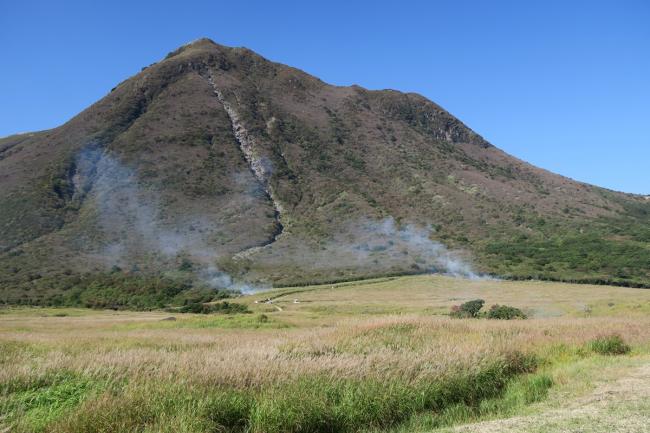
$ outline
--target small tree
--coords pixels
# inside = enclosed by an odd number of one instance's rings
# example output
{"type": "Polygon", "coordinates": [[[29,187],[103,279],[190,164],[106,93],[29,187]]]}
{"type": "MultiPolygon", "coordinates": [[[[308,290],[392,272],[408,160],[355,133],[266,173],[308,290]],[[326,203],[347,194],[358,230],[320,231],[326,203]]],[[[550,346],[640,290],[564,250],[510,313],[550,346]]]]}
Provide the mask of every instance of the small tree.
{"type": "Polygon", "coordinates": [[[459,318],[477,318],[481,309],[484,305],[485,301],[481,299],[476,299],[464,303],[459,306],[452,307],[451,316],[459,318]]]}

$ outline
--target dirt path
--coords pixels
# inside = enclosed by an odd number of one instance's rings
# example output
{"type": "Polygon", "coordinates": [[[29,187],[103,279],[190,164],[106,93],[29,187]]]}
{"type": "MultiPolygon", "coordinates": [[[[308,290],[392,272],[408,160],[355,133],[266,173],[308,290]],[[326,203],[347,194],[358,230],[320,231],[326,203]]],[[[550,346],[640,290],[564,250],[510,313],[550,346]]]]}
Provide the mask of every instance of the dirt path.
{"type": "Polygon", "coordinates": [[[634,370],[629,374],[613,382],[600,384],[590,395],[566,403],[565,407],[546,411],[538,414],[484,422],[461,426],[444,431],[458,433],[512,433],[517,432],[530,433],[650,433],[650,361],[634,370]]]}

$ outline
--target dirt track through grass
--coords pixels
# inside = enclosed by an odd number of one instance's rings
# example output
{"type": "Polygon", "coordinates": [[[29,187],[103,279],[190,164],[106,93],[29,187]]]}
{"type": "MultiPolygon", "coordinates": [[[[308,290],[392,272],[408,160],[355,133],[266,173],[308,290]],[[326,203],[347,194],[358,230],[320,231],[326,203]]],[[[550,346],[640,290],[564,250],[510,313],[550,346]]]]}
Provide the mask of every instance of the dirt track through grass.
{"type": "Polygon", "coordinates": [[[650,421],[650,358],[645,358],[641,365],[626,370],[622,377],[612,381],[602,380],[592,392],[585,396],[565,401],[563,408],[542,411],[537,414],[471,424],[447,430],[450,433],[597,433],[643,433],[649,431],[650,421]]]}

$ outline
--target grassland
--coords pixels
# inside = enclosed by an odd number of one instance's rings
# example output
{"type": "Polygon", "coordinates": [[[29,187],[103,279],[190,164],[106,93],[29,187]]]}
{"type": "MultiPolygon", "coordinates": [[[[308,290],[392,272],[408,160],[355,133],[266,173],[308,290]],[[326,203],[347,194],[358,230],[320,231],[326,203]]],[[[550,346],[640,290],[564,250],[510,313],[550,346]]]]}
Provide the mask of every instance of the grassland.
{"type": "Polygon", "coordinates": [[[246,314],[216,315],[174,314],[175,320],[165,320],[171,313],[108,311],[62,308],[23,308],[0,310],[0,426],[10,432],[204,432],[227,431],[272,432],[432,431],[441,429],[467,431],[569,431],[576,419],[599,419],[614,423],[617,412],[632,420],[616,431],[634,431],[643,421],[643,400],[629,400],[617,406],[596,406],[588,397],[609,383],[612,387],[640,374],[650,365],[650,290],[537,282],[457,280],[436,275],[369,280],[342,284],[280,289],[234,299],[254,312],[246,314]],[[531,319],[512,321],[448,318],[449,306],[476,298],[522,308],[531,319]],[[600,335],[619,334],[632,348],[631,353],[617,357],[595,354],[589,343],[600,335]],[[584,412],[566,413],[552,426],[544,414],[562,410],[569,402],[584,412]]]}

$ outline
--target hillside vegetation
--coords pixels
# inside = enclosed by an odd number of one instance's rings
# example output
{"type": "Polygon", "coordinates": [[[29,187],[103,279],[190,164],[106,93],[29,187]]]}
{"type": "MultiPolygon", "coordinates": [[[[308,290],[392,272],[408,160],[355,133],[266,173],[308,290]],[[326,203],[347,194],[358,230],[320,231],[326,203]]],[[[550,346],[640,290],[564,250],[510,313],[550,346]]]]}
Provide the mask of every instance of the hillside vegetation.
{"type": "Polygon", "coordinates": [[[181,289],[237,289],[353,279],[361,277],[442,271],[466,276],[480,272],[515,278],[532,278],[650,286],[650,202],[644,197],[610,191],[552,174],[503,153],[436,104],[416,94],[332,86],[294,68],[269,61],[246,49],[220,46],[206,39],[184,46],[115,87],[108,95],[59,128],[0,139],[0,302],[51,305],[131,305],[136,308],[182,303],[181,289]],[[96,297],[97,288],[110,288],[112,292],[96,297]],[[80,287],[90,287],[92,293],[79,294],[80,287]],[[138,301],[124,300],[132,293],[138,301]]]}

